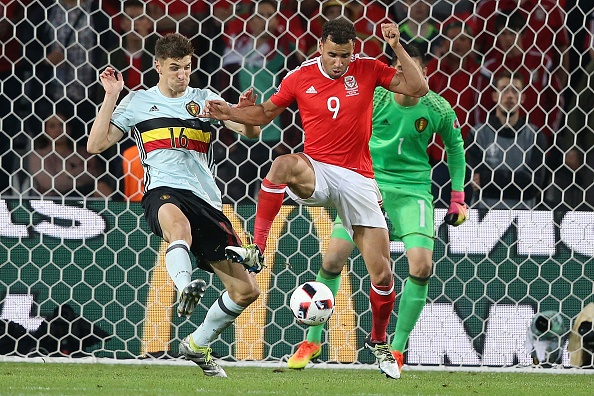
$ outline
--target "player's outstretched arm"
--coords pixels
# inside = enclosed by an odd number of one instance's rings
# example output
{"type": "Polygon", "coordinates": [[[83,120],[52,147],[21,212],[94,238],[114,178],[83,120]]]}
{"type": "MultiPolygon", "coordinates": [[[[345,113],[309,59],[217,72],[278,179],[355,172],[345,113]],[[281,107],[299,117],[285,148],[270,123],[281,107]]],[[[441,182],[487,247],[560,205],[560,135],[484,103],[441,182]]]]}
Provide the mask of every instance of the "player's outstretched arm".
{"type": "Polygon", "coordinates": [[[233,131],[246,137],[252,139],[258,138],[261,134],[261,130],[260,126],[249,125],[231,121],[227,120],[223,121],[224,125],[229,129],[233,130],[233,131]]]}
{"type": "Polygon", "coordinates": [[[123,132],[110,123],[111,118],[119,96],[124,86],[123,78],[121,74],[116,72],[113,68],[108,67],[100,75],[100,79],[105,91],[105,96],[103,102],[91,128],[87,144],[87,151],[91,154],[96,154],[102,152],[113,145],[122,138],[123,132]]]}
{"type": "Polygon", "coordinates": [[[216,119],[227,122],[228,121],[249,125],[264,125],[269,123],[281,113],[286,108],[277,106],[269,99],[265,102],[261,104],[239,108],[229,106],[225,101],[207,100],[204,112],[200,117],[216,119]]]}
{"type": "Polygon", "coordinates": [[[394,92],[400,93],[409,96],[420,97],[426,94],[429,90],[428,84],[421,71],[406,51],[399,41],[400,37],[400,33],[397,25],[393,23],[385,23],[381,25],[383,38],[390,46],[400,61],[402,69],[402,73],[396,73],[390,84],[389,89],[394,92]]]}
{"type": "MultiPolygon", "coordinates": [[[[228,120],[223,122],[226,127],[236,132],[237,133],[252,139],[260,136],[261,130],[259,126],[247,125],[241,124],[228,120]]],[[[232,106],[236,108],[243,108],[255,105],[257,98],[257,94],[254,94],[253,87],[244,92],[240,95],[238,103],[232,106]]]]}

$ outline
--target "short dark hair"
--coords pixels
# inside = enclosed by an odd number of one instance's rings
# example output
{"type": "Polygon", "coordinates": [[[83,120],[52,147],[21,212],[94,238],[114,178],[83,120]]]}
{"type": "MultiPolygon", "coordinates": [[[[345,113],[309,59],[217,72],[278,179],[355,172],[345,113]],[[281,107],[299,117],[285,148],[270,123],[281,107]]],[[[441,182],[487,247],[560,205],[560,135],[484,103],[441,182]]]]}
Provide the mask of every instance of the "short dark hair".
{"type": "MultiPolygon", "coordinates": [[[[421,50],[420,46],[412,42],[411,43],[405,44],[403,43],[402,45],[411,58],[415,59],[416,58],[421,60],[421,65],[425,66],[426,62],[426,57],[422,50],[421,50]]],[[[392,59],[391,64],[393,67],[396,63],[398,59],[398,58],[394,53],[394,57],[392,59]]]]}
{"type": "Polygon", "coordinates": [[[352,22],[344,18],[336,18],[336,19],[328,21],[323,25],[322,32],[321,41],[324,42],[330,37],[332,42],[340,45],[342,44],[346,44],[350,41],[356,41],[356,32],[354,26],[352,22]]]}
{"type": "Polygon", "coordinates": [[[525,19],[518,10],[510,13],[498,13],[495,18],[494,25],[496,31],[498,32],[506,28],[516,32],[522,32],[522,31],[526,25],[525,19]]]}
{"type": "Polygon", "coordinates": [[[180,59],[185,57],[194,53],[194,48],[190,40],[178,33],[170,33],[158,39],[155,45],[155,55],[158,60],[171,59],[180,59]]]}
{"type": "Polygon", "coordinates": [[[493,76],[493,80],[492,84],[494,88],[497,88],[497,84],[500,79],[505,78],[509,78],[511,83],[514,79],[519,81],[521,82],[523,87],[525,87],[526,83],[522,74],[520,73],[512,73],[508,70],[504,70],[504,71],[499,72],[493,76]]]}

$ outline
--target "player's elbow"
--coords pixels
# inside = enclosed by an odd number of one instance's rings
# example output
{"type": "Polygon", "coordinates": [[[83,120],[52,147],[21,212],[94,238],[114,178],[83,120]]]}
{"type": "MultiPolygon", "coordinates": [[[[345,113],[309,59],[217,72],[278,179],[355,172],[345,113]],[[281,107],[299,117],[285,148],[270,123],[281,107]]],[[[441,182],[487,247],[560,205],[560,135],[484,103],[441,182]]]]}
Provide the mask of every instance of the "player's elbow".
{"type": "Polygon", "coordinates": [[[99,154],[105,150],[106,149],[89,140],[87,143],[87,152],[90,154],[99,154]]]}
{"type": "Polygon", "coordinates": [[[427,84],[425,84],[421,90],[420,95],[420,96],[424,96],[425,95],[429,92],[429,88],[427,84]]]}
{"type": "Polygon", "coordinates": [[[429,92],[429,87],[427,82],[424,78],[422,81],[422,82],[416,89],[413,96],[420,97],[424,96],[425,95],[429,92]]]}
{"type": "Polygon", "coordinates": [[[252,127],[246,127],[245,131],[245,135],[246,137],[251,139],[255,139],[259,137],[261,133],[261,128],[258,126],[254,126],[252,127]]]}
{"type": "Polygon", "coordinates": [[[88,153],[91,154],[99,154],[101,151],[97,149],[97,148],[90,144],[87,144],[86,148],[88,153]]]}

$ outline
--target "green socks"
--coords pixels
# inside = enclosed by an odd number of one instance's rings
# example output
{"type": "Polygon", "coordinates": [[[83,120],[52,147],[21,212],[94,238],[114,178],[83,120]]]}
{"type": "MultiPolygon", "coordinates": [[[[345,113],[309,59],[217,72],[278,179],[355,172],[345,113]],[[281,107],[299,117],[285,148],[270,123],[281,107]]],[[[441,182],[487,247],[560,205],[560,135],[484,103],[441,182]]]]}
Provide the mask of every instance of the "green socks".
{"type": "Polygon", "coordinates": [[[409,338],[410,334],[419,318],[427,299],[429,278],[418,278],[409,276],[404,286],[400,299],[398,310],[398,317],[394,337],[391,345],[392,349],[403,353],[409,338]]]}
{"type": "MultiPolygon", "coordinates": [[[[391,345],[393,350],[404,352],[410,334],[419,318],[427,299],[429,278],[418,278],[409,276],[404,286],[400,299],[398,311],[398,317],[395,334],[391,345]]],[[[340,287],[341,277],[340,273],[328,273],[322,267],[317,275],[316,280],[328,286],[332,292],[335,297],[340,287]]],[[[307,333],[307,341],[318,344],[322,342],[322,335],[324,328],[324,324],[309,327],[307,333]]]]}
{"type": "MultiPolygon", "coordinates": [[[[331,273],[327,272],[321,267],[315,280],[324,284],[329,287],[332,292],[334,296],[336,296],[340,287],[341,275],[340,273],[331,273]]],[[[307,341],[318,344],[322,342],[322,335],[324,328],[325,323],[317,326],[309,326],[307,333],[307,341]]]]}

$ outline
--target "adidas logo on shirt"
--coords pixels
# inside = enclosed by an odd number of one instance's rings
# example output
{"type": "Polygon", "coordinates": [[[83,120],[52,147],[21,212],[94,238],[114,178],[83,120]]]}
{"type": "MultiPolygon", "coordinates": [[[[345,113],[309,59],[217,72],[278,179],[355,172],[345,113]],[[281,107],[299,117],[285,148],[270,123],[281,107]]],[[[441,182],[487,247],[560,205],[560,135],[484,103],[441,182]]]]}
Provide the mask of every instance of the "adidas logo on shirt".
{"type": "Polygon", "coordinates": [[[149,110],[149,112],[158,111],[159,111],[159,110],[156,105],[153,105],[149,110]]]}
{"type": "Polygon", "coordinates": [[[306,94],[317,94],[317,92],[313,85],[311,86],[306,90],[306,94]]]}

